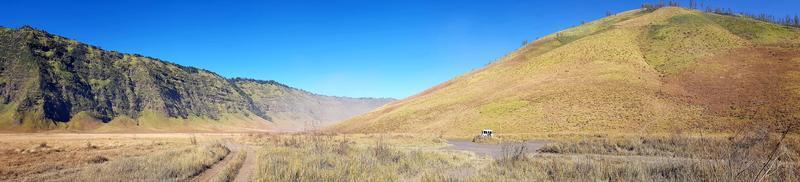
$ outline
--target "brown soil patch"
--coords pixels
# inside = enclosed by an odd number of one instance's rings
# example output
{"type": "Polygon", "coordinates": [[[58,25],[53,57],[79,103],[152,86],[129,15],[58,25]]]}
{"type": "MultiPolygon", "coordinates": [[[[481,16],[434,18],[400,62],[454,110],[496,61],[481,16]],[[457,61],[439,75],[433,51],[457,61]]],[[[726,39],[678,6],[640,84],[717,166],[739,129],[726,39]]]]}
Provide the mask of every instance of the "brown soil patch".
{"type": "Polygon", "coordinates": [[[788,83],[797,82],[786,74],[795,71],[800,71],[800,64],[794,60],[800,56],[800,52],[796,49],[791,49],[776,47],[750,47],[735,50],[727,54],[719,55],[699,60],[696,65],[678,74],[665,77],[664,80],[666,93],[684,102],[705,107],[713,114],[723,116],[741,115],[744,110],[752,110],[756,107],[768,104],[779,104],[788,102],[794,95],[787,87],[788,83]]]}

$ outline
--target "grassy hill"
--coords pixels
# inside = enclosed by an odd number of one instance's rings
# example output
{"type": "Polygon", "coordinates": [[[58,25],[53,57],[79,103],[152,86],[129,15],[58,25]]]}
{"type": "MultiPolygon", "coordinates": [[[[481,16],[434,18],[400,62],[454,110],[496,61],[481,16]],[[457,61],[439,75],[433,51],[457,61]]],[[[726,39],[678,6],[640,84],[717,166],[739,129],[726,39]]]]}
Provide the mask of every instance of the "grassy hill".
{"type": "Polygon", "coordinates": [[[278,88],[261,88],[251,87],[240,80],[228,79],[207,70],[183,66],[144,56],[103,50],[99,48],[28,27],[18,29],[0,28],[0,131],[37,131],[58,129],[81,131],[206,131],[266,129],[282,130],[300,126],[305,122],[328,122],[349,117],[376,107],[390,101],[385,99],[361,99],[365,104],[350,101],[359,99],[320,96],[308,98],[303,102],[341,102],[337,104],[323,105],[331,108],[325,111],[312,104],[285,103],[297,101],[289,97],[300,97],[314,94],[297,90],[294,95],[279,95],[291,88],[283,85],[278,88]],[[280,114],[275,111],[285,105],[293,105],[294,110],[288,110],[280,114]],[[262,100],[264,94],[273,96],[274,101],[262,100]],[[331,109],[341,109],[341,113],[331,113],[331,109]]]}
{"type": "Polygon", "coordinates": [[[769,109],[798,103],[795,98],[800,92],[800,30],[742,17],[717,15],[682,8],[669,7],[653,10],[634,10],[611,16],[549,35],[526,45],[485,67],[458,77],[411,97],[392,103],[329,128],[333,131],[346,132],[419,132],[461,136],[473,135],[484,128],[491,128],[500,133],[618,132],[635,133],[669,132],[695,129],[721,131],[737,124],[765,118],[769,109]]]}

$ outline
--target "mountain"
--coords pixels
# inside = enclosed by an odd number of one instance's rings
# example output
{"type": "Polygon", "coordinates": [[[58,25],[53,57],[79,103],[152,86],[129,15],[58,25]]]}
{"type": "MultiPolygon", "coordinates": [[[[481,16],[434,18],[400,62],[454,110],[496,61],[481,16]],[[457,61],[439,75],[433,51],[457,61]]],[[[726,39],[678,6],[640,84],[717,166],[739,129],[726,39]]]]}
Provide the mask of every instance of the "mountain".
{"type": "Polygon", "coordinates": [[[740,16],[721,15],[674,7],[656,9],[638,9],[607,17],[546,36],[526,45],[483,68],[455,78],[411,97],[391,103],[374,111],[353,118],[331,127],[330,130],[344,132],[411,132],[466,136],[473,135],[485,128],[490,128],[499,133],[514,134],[567,133],[651,133],[696,130],[720,131],[748,122],[773,119],[768,112],[775,108],[799,104],[797,97],[800,92],[800,30],[740,16]]]}
{"type": "Polygon", "coordinates": [[[99,48],[25,26],[18,29],[0,28],[0,130],[19,131],[34,131],[58,129],[104,131],[184,131],[206,130],[295,129],[303,122],[328,123],[364,112],[389,101],[385,99],[361,99],[320,96],[272,82],[237,79],[228,79],[209,71],[175,64],[144,56],[103,50],[99,48]],[[285,103],[296,101],[301,103],[285,103]]]}
{"type": "Polygon", "coordinates": [[[395,100],[386,98],[355,98],[328,96],[315,94],[305,91],[287,86],[273,81],[263,81],[259,80],[235,78],[231,81],[251,98],[258,108],[271,117],[275,123],[279,123],[280,128],[305,129],[318,129],[369,111],[395,100]]]}

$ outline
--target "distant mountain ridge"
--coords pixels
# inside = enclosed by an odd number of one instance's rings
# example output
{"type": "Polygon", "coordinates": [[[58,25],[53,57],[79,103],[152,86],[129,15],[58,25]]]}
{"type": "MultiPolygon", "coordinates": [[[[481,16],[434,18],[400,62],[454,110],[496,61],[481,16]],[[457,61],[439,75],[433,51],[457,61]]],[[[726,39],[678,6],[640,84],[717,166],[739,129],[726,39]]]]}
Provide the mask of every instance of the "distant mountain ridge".
{"type": "MultiPolygon", "coordinates": [[[[0,129],[22,131],[48,130],[52,129],[122,131],[131,130],[156,131],[175,131],[249,129],[297,129],[300,125],[292,122],[330,123],[332,119],[342,119],[381,105],[391,99],[360,98],[365,103],[353,102],[338,103],[327,107],[341,107],[347,114],[328,117],[329,112],[320,111],[312,117],[304,115],[318,111],[307,112],[309,105],[293,105],[296,109],[304,112],[291,115],[306,118],[301,121],[269,114],[282,108],[279,104],[293,104],[274,102],[266,103],[260,98],[255,100],[250,93],[266,93],[291,91],[296,94],[290,96],[309,95],[309,99],[327,98],[275,82],[236,78],[228,79],[210,71],[171,63],[157,59],[134,54],[126,54],[105,50],[25,26],[18,29],[0,28],[0,129]],[[250,87],[243,89],[238,84],[248,82],[275,86],[273,90],[263,91],[250,87]]],[[[338,97],[329,97],[334,99],[349,100],[354,98],[338,97]]]]}
{"type": "Polygon", "coordinates": [[[235,78],[231,80],[235,85],[243,90],[246,95],[253,99],[254,103],[278,123],[283,123],[282,128],[306,129],[318,129],[359,114],[364,113],[393,101],[395,99],[383,98],[357,98],[330,96],[316,94],[292,87],[273,81],[265,81],[249,79],[235,78]]]}

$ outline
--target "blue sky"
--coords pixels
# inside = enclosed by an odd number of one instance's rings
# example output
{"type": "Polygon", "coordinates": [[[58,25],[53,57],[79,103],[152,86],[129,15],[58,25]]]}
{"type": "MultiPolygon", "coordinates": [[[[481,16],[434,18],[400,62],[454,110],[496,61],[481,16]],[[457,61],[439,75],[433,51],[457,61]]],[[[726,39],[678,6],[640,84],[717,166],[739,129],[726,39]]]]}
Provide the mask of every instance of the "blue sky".
{"type": "MultiPolygon", "coordinates": [[[[361,97],[384,97],[403,98],[480,67],[518,48],[523,40],[530,40],[588,21],[600,18],[608,11],[617,12],[638,8],[643,1],[601,1],[597,0],[577,1],[468,0],[438,1],[276,1],[272,2],[256,1],[141,1],[6,1],[0,11],[0,25],[7,27],[31,26],[109,50],[146,55],[181,64],[211,70],[227,77],[244,77],[267,80],[275,80],[291,86],[326,95],[361,97]]],[[[746,0],[730,1],[714,0],[703,3],[757,13],[765,12],[779,17],[799,14],[800,1],[754,1],[746,0]]]]}

